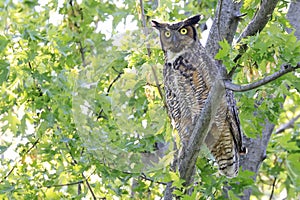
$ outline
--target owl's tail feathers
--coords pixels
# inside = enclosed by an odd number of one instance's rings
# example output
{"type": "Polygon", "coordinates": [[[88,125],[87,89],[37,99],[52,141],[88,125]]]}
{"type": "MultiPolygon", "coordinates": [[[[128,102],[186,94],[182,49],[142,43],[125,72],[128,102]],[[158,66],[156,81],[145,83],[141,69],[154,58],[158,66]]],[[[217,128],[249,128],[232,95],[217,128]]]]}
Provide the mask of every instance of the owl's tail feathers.
{"type": "Polygon", "coordinates": [[[238,175],[239,165],[239,150],[232,140],[227,137],[221,137],[215,145],[211,152],[213,155],[218,165],[220,173],[224,175],[229,178],[232,178],[237,176],[238,175]]]}
{"type": "Polygon", "coordinates": [[[220,173],[224,175],[229,178],[233,178],[237,176],[238,175],[239,165],[239,154],[235,153],[237,152],[232,152],[233,154],[229,157],[225,158],[221,158],[217,160],[217,161],[219,168],[220,173]]]}

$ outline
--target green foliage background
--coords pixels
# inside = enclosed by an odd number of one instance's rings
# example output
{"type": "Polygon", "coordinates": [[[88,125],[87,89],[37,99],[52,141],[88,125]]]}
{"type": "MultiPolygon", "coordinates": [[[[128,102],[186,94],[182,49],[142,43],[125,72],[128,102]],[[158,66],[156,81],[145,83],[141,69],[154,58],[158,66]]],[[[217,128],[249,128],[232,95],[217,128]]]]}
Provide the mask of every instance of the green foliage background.
{"type": "MultiPolygon", "coordinates": [[[[170,142],[174,139],[171,127],[152,69],[156,72],[160,88],[162,83],[163,54],[160,48],[157,35],[152,29],[146,30],[151,33],[145,37],[141,23],[141,9],[138,2],[131,0],[119,2],[111,0],[58,1],[50,0],[43,4],[36,0],[14,1],[0,1],[0,82],[1,86],[0,119],[0,152],[2,156],[0,163],[0,199],[88,199],[93,197],[109,199],[128,199],[132,197],[139,199],[151,199],[162,197],[166,182],[172,180],[179,188],[182,184],[177,173],[171,172],[169,167],[173,154],[171,145],[159,164],[149,165],[141,161],[146,153],[155,152],[155,142],[170,142]],[[126,18],[129,14],[133,16],[132,20],[137,22],[139,29],[120,33],[116,27],[126,23],[126,18]],[[108,37],[101,32],[102,28],[100,23],[112,18],[112,34],[108,37]],[[63,19],[56,24],[51,21],[53,14],[58,12],[63,19]],[[150,44],[151,56],[147,53],[147,44],[150,44]]],[[[192,196],[184,199],[224,199],[223,186],[228,185],[232,187],[228,198],[235,199],[247,188],[253,188],[253,198],[260,199],[269,195],[274,184],[276,197],[288,196],[289,199],[298,199],[300,192],[300,124],[298,120],[292,129],[272,136],[267,151],[268,158],[263,162],[256,183],[250,178],[254,174],[248,171],[241,172],[237,178],[229,180],[219,175],[212,161],[204,156],[198,159],[195,181],[197,185],[192,196]]],[[[287,34],[285,29],[290,26],[285,17],[287,2],[282,1],[276,10],[266,28],[259,34],[242,41],[248,44],[249,48],[239,61],[240,67],[234,77],[234,82],[240,84],[252,82],[278,70],[283,63],[295,64],[300,61],[300,44],[292,34],[287,34]]],[[[256,90],[235,94],[238,100],[241,121],[244,131],[249,138],[261,135],[263,129],[262,124],[266,118],[278,126],[287,122],[300,113],[300,85],[299,72],[288,74],[277,80],[256,90]]],[[[153,18],[169,21],[179,20],[191,15],[200,13],[204,15],[202,23],[213,16],[217,1],[193,1],[189,2],[160,0],[158,4],[153,1],[144,1],[146,20],[153,18]]],[[[234,65],[233,59],[238,53],[239,45],[234,48],[222,41],[222,49],[216,57],[223,60],[229,71],[234,65]]],[[[246,26],[259,5],[259,1],[244,1],[243,11],[249,13],[240,24],[239,32],[246,26]]]]}

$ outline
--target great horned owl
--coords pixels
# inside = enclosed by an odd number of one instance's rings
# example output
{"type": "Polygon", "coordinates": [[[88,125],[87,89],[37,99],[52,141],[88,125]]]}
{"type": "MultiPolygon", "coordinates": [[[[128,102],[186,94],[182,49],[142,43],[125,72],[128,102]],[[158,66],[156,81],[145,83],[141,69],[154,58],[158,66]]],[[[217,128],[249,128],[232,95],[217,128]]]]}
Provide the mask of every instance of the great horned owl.
{"type": "MultiPolygon", "coordinates": [[[[181,140],[182,146],[186,146],[192,133],[198,118],[204,106],[210,91],[217,77],[220,77],[218,70],[213,60],[199,42],[195,25],[200,21],[200,15],[197,15],[177,23],[162,23],[152,20],[152,26],[159,30],[161,44],[165,57],[165,63],[163,71],[165,95],[168,109],[168,113],[172,121],[173,126],[177,129],[181,140]]],[[[231,91],[226,91],[225,95],[220,96],[221,102],[208,134],[205,140],[206,145],[216,160],[218,164],[220,172],[228,177],[234,177],[238,174],[239,162],[239,153],[245,152],[242,146],[241,130],[233,94],[231,91]]]]}

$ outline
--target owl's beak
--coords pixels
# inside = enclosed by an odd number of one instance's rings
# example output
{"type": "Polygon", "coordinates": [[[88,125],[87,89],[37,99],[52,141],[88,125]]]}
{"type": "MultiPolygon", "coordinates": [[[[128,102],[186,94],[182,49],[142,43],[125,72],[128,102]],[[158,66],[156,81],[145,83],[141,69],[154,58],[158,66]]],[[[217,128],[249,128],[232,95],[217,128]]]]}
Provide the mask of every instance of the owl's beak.
{"type": "Polygon", "coordinates": [[[180,44],[179,40],[177,40],[176,35],[173,35],[171,39],[172,42],[176,48],[178,48],[180,44]]]}

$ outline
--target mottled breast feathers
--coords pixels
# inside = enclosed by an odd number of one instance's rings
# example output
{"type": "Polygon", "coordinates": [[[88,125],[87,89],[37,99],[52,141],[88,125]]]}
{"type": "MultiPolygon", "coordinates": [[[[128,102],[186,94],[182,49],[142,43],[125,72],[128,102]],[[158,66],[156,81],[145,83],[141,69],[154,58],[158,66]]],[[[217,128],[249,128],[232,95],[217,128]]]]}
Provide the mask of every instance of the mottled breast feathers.
{"type": "MultiPolygon", "coordinates": [[[[160,40],[165,56],[165,63],[163,71],[166,100],[169,115],[172,120],[172,125],[177,129],[183,146],[187,145],[194,128],[208,97],[210,91],[216,79],[220,77],[218,70],[214,62],[201,45],[198,39],[196,30],[196,26],[201,16],[197,15],[177,23],[160,23],[156,21],[152,21],[154,27],[158,29],[160,33],[160,40]]],[[[241,129],[235,102],[232,91],[226,91],[220,98],[220,105],[216,105],[217,112],[205,141],[207,146],[216,160],[218,164],[220,172],[228,177],[234,177],[238,174],[239,164],[239,153],[244,152],[242,145],[241,129]]]]}

